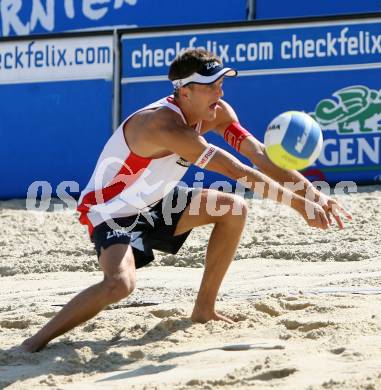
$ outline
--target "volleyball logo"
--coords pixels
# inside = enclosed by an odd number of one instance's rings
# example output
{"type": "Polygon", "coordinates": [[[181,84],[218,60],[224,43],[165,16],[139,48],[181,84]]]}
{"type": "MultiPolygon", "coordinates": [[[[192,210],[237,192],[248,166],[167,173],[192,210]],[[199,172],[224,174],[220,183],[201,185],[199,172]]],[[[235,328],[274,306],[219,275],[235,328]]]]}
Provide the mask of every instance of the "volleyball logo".
{"type": "Polygon", "coordinates": [[[323,144],[323,138],[321,129],[317,122],[310,116],[302,112],[294,111],[289,111],[279,115],[271,121],[265,133],[264,142],[267,155],[274,164],[283,169],[301,170],[313,164],[320,154],[323,144]]]}

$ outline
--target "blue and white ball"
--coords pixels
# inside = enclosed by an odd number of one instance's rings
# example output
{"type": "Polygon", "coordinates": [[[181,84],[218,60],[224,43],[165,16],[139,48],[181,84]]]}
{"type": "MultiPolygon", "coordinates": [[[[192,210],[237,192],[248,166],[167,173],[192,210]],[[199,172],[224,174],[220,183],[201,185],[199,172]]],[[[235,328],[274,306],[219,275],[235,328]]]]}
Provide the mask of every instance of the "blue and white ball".
{"type": "Polygon", "coordinates": [[[294,111],[289,111],[279,115],[271,121],[266,130],[264,140],[267,155],[274,164],[283,169],[296,170],[301,170],[313,164],[320,154],[323,144],[323,138],[321,129],[317,122],[310,116],[302,112],[294,111]]]}

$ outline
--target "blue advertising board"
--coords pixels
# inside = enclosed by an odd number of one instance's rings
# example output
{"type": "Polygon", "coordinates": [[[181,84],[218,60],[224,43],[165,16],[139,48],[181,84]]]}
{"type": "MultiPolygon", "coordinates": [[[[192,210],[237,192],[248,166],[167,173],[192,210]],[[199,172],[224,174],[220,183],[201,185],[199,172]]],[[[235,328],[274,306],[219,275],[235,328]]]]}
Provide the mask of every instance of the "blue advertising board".
{"type": "Polygon", "coordinates": [[[77,193],[87,182],[95,165],[98,156],[105,142],[112,133],[113,57],[113,35],[31,40],[20,40],[0,43],[0,132],[2,141],[0,145],[0,181],[2,185],[0,191],[0,198],[23,197],[40,195],[48,197],[52,194],[77,193]]]}
{"type": "Polygon", "coordinates": [[[217,3],[213,0],[194,0],[187,2],[167,0],[60,0],[0,0],[0,36],[26,35],[90,29],[108,29],[118,27],[145,27],[192,24],[246,20],[246,0],[221,0],[217,3]]]}
{"type": "MultiPolygon", "coordinates": [[[[295,110],[308,112],[315,117],[323,129],[324,145],[316,164],[304,173],[314,179],[323,179],[333,183],[343,180],[355,180],[358,184],[381,181],[381,152],[380,148],[381,128],[381,84],[381,23],[379,19],[361,20],[299,23],[222,29],[192,30],[180,32],[164,32],[153,34],[124,34],[122,41],[122,111],[123,117],[153,100],[171,93],[171,86],[167,79],[168,66],[176,54],[189,47],[203,47],[220,55],[225,65],[235,67],[239,72],[238,79],[225,81],[225,98],[236,109],[242,124],[262,141],[267,124],[277,115],[284,111],[295,110]]],[[[213,143],[226,147],[224,141],[213,136],[213,143]]],[[[211,181],[215,177],[209,175],[207,181],[211,181]]]]}
{"type": "Polygon", "coordinates": [[[364,13],[381,12],[381,2],[378,0],[364,0],[360,1],[356,0],[336,1],[328,0],[312,1],[290,0],[255,0],[255,15],[256,19],[298,18],[317,16],[330,16],[349,14],[364,13]]]}

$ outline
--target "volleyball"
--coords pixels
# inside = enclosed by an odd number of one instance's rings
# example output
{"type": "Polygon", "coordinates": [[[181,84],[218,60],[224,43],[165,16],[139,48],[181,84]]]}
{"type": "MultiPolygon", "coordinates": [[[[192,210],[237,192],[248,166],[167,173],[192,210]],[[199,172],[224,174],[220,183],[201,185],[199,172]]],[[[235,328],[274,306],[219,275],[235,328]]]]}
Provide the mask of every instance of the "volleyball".
{"type": "Polygon", "coordinates": [[[318,123],[312,117],[305,113],[297,111],[289,111],[279,115],[270,122],[265,133],[264,142],[267,155],[272,162],[279,167],[284,169],[301,170],[313,164],[320,154],[323,144],[323,138],[321,129],[318,123]]]}

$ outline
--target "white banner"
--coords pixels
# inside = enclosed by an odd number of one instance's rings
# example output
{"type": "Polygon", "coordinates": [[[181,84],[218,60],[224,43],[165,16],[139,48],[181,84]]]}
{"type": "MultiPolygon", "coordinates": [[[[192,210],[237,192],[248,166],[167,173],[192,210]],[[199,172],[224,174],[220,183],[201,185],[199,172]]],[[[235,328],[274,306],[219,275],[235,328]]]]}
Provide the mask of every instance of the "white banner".
{"type": "Polygon", "coordinates": [[[113,36],[92,36],[85,37],[45,39],[5,42],[0,42],[0,84],[9,84],[35,82],[41,82],[90,79],[104,79],[111,80],[113,75],[113,36]]]}

